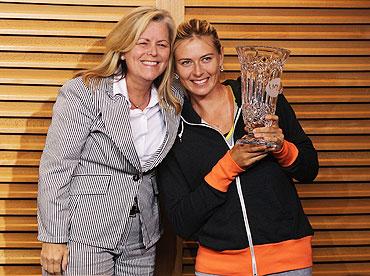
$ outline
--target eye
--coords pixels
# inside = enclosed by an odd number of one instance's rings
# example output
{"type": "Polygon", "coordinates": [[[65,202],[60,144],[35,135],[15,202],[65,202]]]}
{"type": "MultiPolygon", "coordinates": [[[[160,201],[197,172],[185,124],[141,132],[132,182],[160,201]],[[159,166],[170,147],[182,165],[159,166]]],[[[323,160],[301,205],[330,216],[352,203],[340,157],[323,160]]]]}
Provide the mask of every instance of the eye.
{"type": "Polygon", "coordinates": [[[211,61],[212,59],[212,57],[210,56],[206,56],[202,58],[202,61],[207,63],[211,61]]]}
{"type": "Polygon", "coordinates": [[[144,40],[140,40],[135,44],[145,46],[149,43],[148,42],[144,40]]]}
{"type": "Polygon", "coordinates": [[[180,64],[181,65],[186,67],[191,65],[191,61],[189,60],[183,60],[179,62],[180,64]]]}
{"type": "Polygon", "coordinates": [[[168,44],[166,43],[158,43],[158,46],[162,48],[167,48],[168,46],[168,44]]]}

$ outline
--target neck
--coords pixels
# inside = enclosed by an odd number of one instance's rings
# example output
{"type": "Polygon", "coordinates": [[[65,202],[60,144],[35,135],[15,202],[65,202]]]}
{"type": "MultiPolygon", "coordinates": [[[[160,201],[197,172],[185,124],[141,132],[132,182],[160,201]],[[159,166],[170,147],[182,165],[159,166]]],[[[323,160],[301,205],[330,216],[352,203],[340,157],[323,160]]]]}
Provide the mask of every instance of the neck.
{"type": "Polygon", "coordinates": [[[209,124],[223,133],[227,133],[231,128],[233,123],[234,107],[234,101],[230,91],[225,85],[219,84],[214,91],[203,97],[198,97],[190,94],[190,100],[193,107],[200,117],[204,120],[209,124]]]}
{"type": "Polygon", "coordinates": [[[126,82],[129,100],[131,103],[131,109],[133,109],[138,108],[142,110],[149,104],[151,87],[152,86],[152,82],[144,82],[140,83],[133,80],[128,76],[126,76],[126,82]]]}

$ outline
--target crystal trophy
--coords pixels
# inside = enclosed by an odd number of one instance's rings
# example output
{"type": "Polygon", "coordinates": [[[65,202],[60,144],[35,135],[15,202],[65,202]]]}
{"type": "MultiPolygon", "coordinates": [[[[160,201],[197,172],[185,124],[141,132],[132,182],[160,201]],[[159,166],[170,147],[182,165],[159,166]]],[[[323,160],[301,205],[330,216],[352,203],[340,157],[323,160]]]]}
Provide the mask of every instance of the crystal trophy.
{"type": "Polygon", "coordinates": [[[242,103],[242,110],[243,118],[247,131],[247,135],[237,141],[237,143],[248,144],[265,145],[269,147],[277,146],[272,142],[268,142],[260,138],[255,138],[253,134],[253,129],[258,127],[271,126],[273,121],[264,119],[266,115],[275,113],[278,94],[282,93],[282,89],[281,78],[284,64],[289,56],[290,51],[286,49],[273,47],[261,46],[236,46],[239,61],[241,65],[241,81],[242,103]]]}

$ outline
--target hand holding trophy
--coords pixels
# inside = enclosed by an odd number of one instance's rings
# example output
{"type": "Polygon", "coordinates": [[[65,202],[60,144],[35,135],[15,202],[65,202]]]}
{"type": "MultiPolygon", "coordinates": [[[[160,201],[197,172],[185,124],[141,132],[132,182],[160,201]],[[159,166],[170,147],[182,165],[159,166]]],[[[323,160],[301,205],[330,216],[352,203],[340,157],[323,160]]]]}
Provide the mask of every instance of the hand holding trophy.
{"type": "Polygon", "coordinates": [[[261,138],[255,138],[253,134],[253,129],[259,127],[267,127],[271,126],[272,122],[265,119],[266,115],[275,113],[276,105],[278,94],[282,92],[281,77],[284,64],[291,52],[287,49],[263,46],[238,46],[236,48],[241,66],[242,112],[244,122],[248,131],[247,135],[237,141],[240,144],[248,144],[265,145],[269,147],[276,147],[274,143],[266,141],[261,138]]]}

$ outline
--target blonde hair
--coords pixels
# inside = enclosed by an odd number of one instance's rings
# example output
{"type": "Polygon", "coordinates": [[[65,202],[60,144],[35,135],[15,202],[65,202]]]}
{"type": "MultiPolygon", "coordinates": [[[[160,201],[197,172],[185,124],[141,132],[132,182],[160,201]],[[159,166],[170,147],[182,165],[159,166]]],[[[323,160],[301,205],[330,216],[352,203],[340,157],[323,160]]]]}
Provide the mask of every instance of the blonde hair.
{"type": "Polygon", "coordinates": [[[220,55],[222,50],[222,46],[217,32],[215,28],[208,21],[204,20],[195,19],[191,19],[182,23],[178,26],[174,46],[174,51],[182,41],[195,37],[207,36],[211,38],[214,47],[220,55]]]}
{"type": "Polygon", "coordinates": [[[179,114],[181,108],[179,100],[172,92],[171,86],[171,82],[173,70],[173,46],[176,30],[174,20],[168,11],[162,9],[158,9],[154,7],[140,7],[134,9],[120,20],[106,37],[105,41],[106,51],[101,62],[96,67],[78,72],[75,76],[81,76],[86,85],[97,85],[103,78],[111,76],[120,76],[124,77],[127,73],[127,66],[125,61],[121,59],[121,55],[133,49],[141,35],[151,22],[165,22],[168,29],[170,44],[170,56],[168,65],[163,73],[153,82],[158,90],[159,100],[162,107],[165,107],[165,102],[174,107],[179,114]]]}

